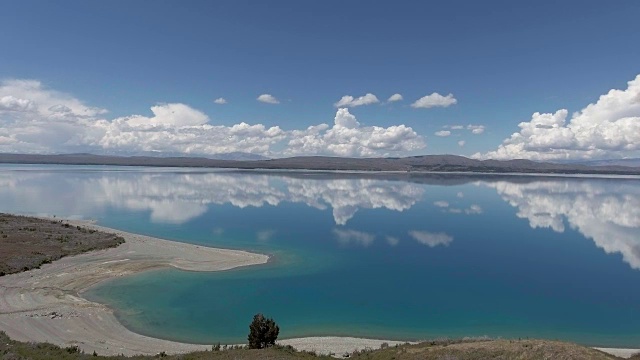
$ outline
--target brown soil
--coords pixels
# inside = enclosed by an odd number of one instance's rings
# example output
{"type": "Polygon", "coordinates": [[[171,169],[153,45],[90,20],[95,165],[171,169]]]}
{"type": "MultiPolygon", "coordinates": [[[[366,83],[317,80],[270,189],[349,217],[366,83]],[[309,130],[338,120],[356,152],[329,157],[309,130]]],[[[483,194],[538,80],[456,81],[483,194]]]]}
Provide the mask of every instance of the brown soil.
{"type": "Polygon", "coordinates": [[[123,243],[124,239],[119,236],[78,226],[73,226],[61,220],[51,220],[0,213],[0,276],[29,270],[66,256],[79,254],[90,251],[115,247],[123,243]]]}

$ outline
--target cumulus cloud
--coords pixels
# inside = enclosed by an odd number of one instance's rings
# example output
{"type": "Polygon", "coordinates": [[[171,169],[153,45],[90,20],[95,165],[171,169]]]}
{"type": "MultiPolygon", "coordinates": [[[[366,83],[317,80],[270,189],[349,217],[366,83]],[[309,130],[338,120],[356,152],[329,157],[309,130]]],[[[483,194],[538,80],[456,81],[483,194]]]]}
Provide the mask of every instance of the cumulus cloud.
{"type": "Polygon", "coordinates": [[[472,204],[470,207],[464,210],[466,214],[472,215],[475,214],[481,214],[483,213],[483,209],[478,205],[476,204],[472,204]]]}
{"type": "Polygon", "coordinates": [[[353,243],[365,247],[367,247],[373,243],[375,236],[371,234],[359,231],[347,229],[337,229],[337,228],[332,231],[336,237],[341,244],[345,245],[353,243]]]}
{"type": "Polygon", "coordinates": [[[26,111],[34,109],[34,105],[32,101],[26,99],[22,99],[9,95],[0,98],[0,111],[26,111]]]}
{"type": "Polygon", "coordinates": [[[95,123],[92,127],[102,130],[102,137],[91,145],[97,145],[105,149],[116,149],[120,151],[137,152],[176,152],[190,154],[207,154],[226,153],[238,151],[265,154],[269,152],[270,146],[285,139],[287,134],[277,126],[268,128],[261,124],[251,125],[244,123],[236,124],[231,126],[211,125],[207,116],[203,113],[184,104],[161,104],[150,108],[154,116],[148,117],[137,115],[119,118],[110,121],[102,120],[95,123]]]}
{"type": "Polygon", "coordinates": [[[227,100],[222,97],[215,99],[214,102],[216,104],[221,104],[219,105],[227,104],[227,100]]]}
{"type": "Polygon", "coordinates": [[[410,127],[403,125],[391,126],[386,128],[375,126],[361,128],[360,124],[347,108],[342,108],[337,110],[334,120],[334,126],[330,128],[328,124],[323,124],[292,132],[292,138],[288,144],[288,148],[285,154],[322,154],[344,156],[387,156],[394,153],[402,153],[422,149],[426,146],[424,140],[410,127]]]}
{"type": "Polygon", "coordinates": [[[485,130],[485,126],[483,125],[478,125],[470,124],[465,126],[463,125],[447,125],[443,126],[443,128],[453,130],[451,131],[463,130],[465,129],[470,131],[472,134],[477,135],[483,134],[485,130]]]}
{"type": "Polygon", "coordinates": [[[457,101],[451,93],[445,96],[442,95],[436,92],[435,92],[430,95],[425,96],[417,100],[411,104],[411,107],[416,108],[421,108],[444,107],[448,107],[457,103],[457,101]]]}
{"type": "Polygon", "coordinates": [[[268,94],[260,94],[262,95],[258,96],[256,100],[260,102],[271,104],[279,104],[280,102],[279,100],[272,95],[268,94]]]}
{"type": "Polygon", "coordinates": [[[453,241],[453,237],[447,234],[442,232],[438,233],[434,233],[423,231],[417,231],[409,231],[409,235],[417,241],[422,244],[426,245],[430,247],[435,247],[440,245],[447,246],[453,241]]]}
{"type": "Polygon", "coordinates": [[[465,146],[466,142],[467,141],[461,140],[457,142],[458,146],[463,147],[465,146]]]}
{"type": "Polygon", "coordinates": [[[87,131],[96,117],[106,114],[106,110],[88,106],[82,102],[65,94],[47,88],[38,81],[26,80],[5,80],[0,83],[0,140],[0,152],[50,152],[54,149],[83,149],[82,144],[96,137],[101,136],[100,130],[87,131]]]}
{"type": "Polygon", "coordinates": [[[388,98],[387,102],[389,103],[394,102],[401,101],[403,100],[403,96],[401,94],[397,93],[395,93],[388,98]]]}
{"type": "Polygon", "coordinates": [[[434,205],[438,207],[444,208],[449,207],[449,203],[445,201],[438,201],[434,202],[434,205]]]}
{"type": "Polygon", "coordinates": [[[483,125],[467,125],[467,130],[469,130],[473,133],[472,134],[478,135],[484,133],[485,129],[485,126],[483,125]]]}
{"type": "MultiPolygon", "coordinates": [[[[82,152],[119,154],[138,154],[157,153],[203,155],[236,152],[254,153],[268,156],[309,154],[314,155],[373,156],[402,155],[425,147],[424,139],[411,128],[404,125],[391,126],[386,128],[375,126],[361,126],[357,119],[344,108],[338,109],[332,126],[325,124],[311,126],[306,129],[285,131],[277,126],[267,127],[261,124],[240,123],[228,126],[218,125],[203,112],[181,103],[160,103],[150,107],[150,114],[137,114],[108,119],[106,110],[90,106],[71,96],[48,88],[38,81],[24,80],[7,80],[0,83],[0,152],[49,153],[65,153],[82,152]],[[288,143],[288,148],[274,152],[273,148],[280,149],[288,143]]],[[[271,103],[278,100],[264,93],[260,98],[271,103]]]]}
{"type": "Polygon", "coordinates": [[[374,104],[379,102],[378,98],[374,94],[368,93],[355,99],[353,96],[347,95],[343,96],[339,101],[333,105],[338,108],[345,107],[356,107],[358,106],[374,104]]]}
{"type": "Polygon", "coordinates": [[[633,80],[629,81],[627,89],[623,90],[614,89],[603,95],[594,103],[590,104],[570,117],[567,109],[561,109],[553,113],[533,113],[531,120],[519,124],[520,131],[511,135],[496,150],[481,154],[474,154],[475,158],[487,158],[502,159],[523,158],[537,160],[572,159],[633,157],[640,156],[640,74],[633,80]]]}
{"type": "Polygon", "coordinates": [[[447,137],[451,135],[451,131],[446,130],[442,130],[434,133],[436,136],[443,137],[447,137]]]}

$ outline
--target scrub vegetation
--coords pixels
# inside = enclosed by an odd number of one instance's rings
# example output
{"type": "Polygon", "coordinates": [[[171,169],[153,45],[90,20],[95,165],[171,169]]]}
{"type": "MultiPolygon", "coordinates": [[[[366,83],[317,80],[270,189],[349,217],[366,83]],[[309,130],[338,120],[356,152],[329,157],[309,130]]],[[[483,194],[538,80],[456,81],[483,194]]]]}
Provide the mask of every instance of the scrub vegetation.
{"type": "MultiPolygon", "coordinates": [[[[110,359],[114,360],[127,359],[147,360],[161,358],[171,360],[190,360],[213,359],[229,360],[288,359],[330,359],[339,358],[381,360],[395,359],[400,360],[415,360],[420,359],[433,360],[519,359],[526,360],[549,359],[602,360],[619,358],[593,349],[569,343],[555,341],[537,340],[446,340],[424,342],[416,345],[384,346],[380,349],[369,349],[348,354],[332,354],[335,356],[319,356],[312,352],[295,351],[292,347],[277,345],[262,349],[250,349],[246,346],[214,346],[211,350],[178,355],[167,355],[163,350],[152,356],[105,356],[84,353],[75,346],[63,348],[49,344],[20,342],[11,340],[7,335],[0,331],[0,360],[41,360],[56,359],[67,360],[110,359]]],[[[634,355],[631,360],[640,360],[640,355],[634,355]]]]}
{"type": "Polygon", "coordinates": [[[66,256],[75,255],[90,251],[115,247],[124,243],[124,239],[116,235],[90,229],[79,226],[73,226],[60,220],[51,220],[0,213],[0,276],[29,270],[51,262],[66,256]]]}

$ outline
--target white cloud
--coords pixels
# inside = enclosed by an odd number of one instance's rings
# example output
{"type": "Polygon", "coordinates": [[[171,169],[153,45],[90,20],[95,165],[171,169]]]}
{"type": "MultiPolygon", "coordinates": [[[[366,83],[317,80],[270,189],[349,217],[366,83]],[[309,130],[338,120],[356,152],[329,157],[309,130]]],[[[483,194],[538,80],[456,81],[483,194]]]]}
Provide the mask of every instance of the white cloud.
{"type": "Polygon", "coordinates": [[[214,102],[216,104],[221,104],[219,105],[227,104],[227,100],[222,97],[215,99],[214,102]]]}
{"type": "Polygon", "coordinates": [[[336,237],[341,244],[346,245],[352,243],[367,247],[373,243],[375,236],[371,234],[359,231],[346,229],[337,229],[337,228],[332,231],[336,237]]]}
{"type": "Polygon", "coordinates": [[[465,126],[463,125],[453,125],[449,126],[447,125],[443,126],[443,128],[453,130],[461,130],[465,129],[469,130],[473,134],[478,135],[484,133],[485,129],[485,125],[478,125],[470,124],[465,126]]]}
{"type": "Polygon", "coordinates": [[[10,95],[0,98],[0,111],[26,111],[34,109],[34,105],[32,101],[25,99],[20,99],[10,95]]]}
{"type": "Polygon", "coordinates": [[[279,104],[280,102],[278,99],[273,96],[269,94],[260,94],[262,95],[258,96],[256,100],[260,102],[271,104],[279,104]]]}
{"type": "Polygon", "coordinates": [[[88,106],[80,101],[65,94],[48,89],[39,82],[30,80],[5,80],[0,83],[0,147],[0,152],[40,152],[47,153],[56,150],[76,149],[83,148],[78,146],[94,136],[99,136],[99,133],[85,131],[92,123],[92,119],[105,113],[106,110],[88,106]]]}
{"type": "Polygon", "coordinates": [[[339,101],[333,105],[338,108],[345,107],[356,107],[358,106],[374,104],[379,102],[378,98],[374,94],[368,93],[366,95],[355,98],[353,96],[347,95],[343,96],[339,101]]]}
{"type": "Polygon", "coordinates": [[[457,142],[458,146],[463,147],[465,146],[466,142],[463,140],[461,140],[457,142]]]}
{"type": "Polygon", "coordinates": [[[457,101],[451,93],[446,96],[443,96],[436,92],[435,92],[430,95],[425,96],[417,100],[411,104],[411,107],[416,108],[447,107],[453,105],[457,103],[457,101]]]}
{"type": "Polygon", "coordinates": [[[485,129],[485,126],[483,125],[467,125],[467,130],[469,130],[473,133],[472,134],[478,135],[484,133],[485,129]]]}
{"type": "Polygon", "coordinates": [[[481,154],[474,154],[475,158],[486,158],[503,159],[522,158],[538,160],[603,158],[636,157],[640,155],[640,74],[633,80],[629,81],[626,91],[614,89],[603,95],[594,103],[573,114],[567,122],[569,112],[564,108],[553,113],[534,113],[530,121],[519,123],[520,131],[511,135],[496,150],[481,154]]]}
{"type": "Polygon", "coordinates": [[[407,152],[422,149],[426,146],[423,139],[411,128],[404,125],[391,126],[386,128],[376,126],[362,127],[353,115],[345,107],[337,110],[333,127],[323,124],[299,131],[293,131],[285,154],[291,155],[296,154],[322,154],[344,156],[386,156],[391,154],[407,152]]]}
{"type": "Polygon", "coordinates": [[[205,114],[184,104],[178,103],[172,103],[168,104],[159,104],[150,108],[154,116],[148,117],[137,115],[115,119],[114,122],[118,122],[123,125],[133,127],[149,129],[155,127],[179,127],[198,126],[206,124],[209,120],[205,114]]]}
{"type": "Polygon", "coordinates": [[[37,81],[21,80],[0,81],[0,152],[47,153],[65,153],[84,152],[128,155],[133,154],[166,154],[205,155],[235,152],[244,152],[272,156],[317,155],[362,156],[398,156],[425,148],[425,140],[410,127],[399,125],[387,127],[371,126],[362,126],[347,108],[338,109],[332,126],[325,124],[314,125],[302,130],[285,131],[277,126],[267,127],[261,124],[248,124],[218,125],[203,112],[181,103],[162,103],[151,106],[149,114],[136,114],[109,119],[106,110],[89,106],[72,96],[47,88],[37,81]]]}
{"type": "Polygon", "coordinates": [[[481,214],[483,213],[483,209],[478,205],[476,204],[472,204],[470,207],[464,210],[466,214],[481,214]]]}
{"type": "Polygon", "coordinates": [[[464,198],[464,194],[463,192],[459,192],[455,195],[459,198],[464,198]]]}
{"type": "Polygon", "coordinates": [[[397,92],[389,97],[387,101],[388,103],[393,102],[401,101],[403,100],[403,96],[397,92]]]}
{"type": "Polygon", "coordinates": [[[451,135],[451,131],[446,130],[442,130],[434,133],[436,136],[443,137],[447,137],[451,135]]]}
{"type": "Polygon", "coordinates": [[[432,233],[424,231],[409,231],[409,235],[417,241],[422,244],[426,245],[430,247],[435,247],[440,245],[447,246],[453,241],[453,237],[447,234],[442,232],[438,233],[432,233]]]}

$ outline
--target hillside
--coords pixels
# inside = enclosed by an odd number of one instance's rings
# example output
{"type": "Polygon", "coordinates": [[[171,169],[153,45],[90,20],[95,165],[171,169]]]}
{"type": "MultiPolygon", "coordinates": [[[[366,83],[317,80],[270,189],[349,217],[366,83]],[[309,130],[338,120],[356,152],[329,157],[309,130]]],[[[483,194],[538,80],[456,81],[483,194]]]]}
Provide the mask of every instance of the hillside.
{"type": "Polygon", "coordinates": [[[468,172],[501,173],[593,174],[619,174],[640,175],[640,168],[623,166],[592,166],[576,164],[563,164],[522,160],[479,160],[453,155],[429,155],[399,158],[349,158],[316,156],[261,160],[246,160],[242,161],[184,157],[156,157],[136,156],[126,157],[83,154],[54,155],[12,154],[0,154],[0,163],[27,164],[107,165],[132,166],[191,167],[254,169],[285,170],[364,171],[436,172],[468,172]]]}

